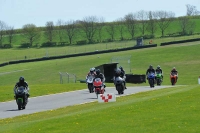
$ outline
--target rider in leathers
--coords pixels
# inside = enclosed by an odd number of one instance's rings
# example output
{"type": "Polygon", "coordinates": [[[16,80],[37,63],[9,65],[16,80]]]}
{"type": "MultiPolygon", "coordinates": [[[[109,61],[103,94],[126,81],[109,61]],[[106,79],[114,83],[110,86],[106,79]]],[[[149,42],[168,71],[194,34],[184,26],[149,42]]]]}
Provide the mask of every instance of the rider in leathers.
{"type": "Polygon", "coordinates": [[[126,79],[125,72],[123,68],[123,67],[120,66],[119,68],[121,72],[120,73],[120,74],[117,73],[117,69],[115,72],[113,80],[115,81],[115,79],[118,75],[119,76],[123,79],[124,83],[125,89],[127,89],[126,84],[126,79]]]}
{"type": "Polygon", "coordinates": [[[154,70],[152,65],[150,65],[146,72],[146,76],[148,81],[148,74],[153,73],[155,74],[155,68],[154,70]]]}
{"type": "Polygon", "coordinates": [[[96,73],[95,68],[90,68],[90,70],[87,75],[86,77],[86,81],[88,77],[89,76],[91,75],[95,77],[96,73]]]}
{"type": "Polygon", "coordinates": [[[161,74],[162,79],[163,81],[163,72],[160,66],[158,65],[155,71],[161,74]]]}
{"type": "MultiPolygon", "coordinates": [[[[90,76],[92,76],[94,79],[96,75],[96,71],[94,67],[92,68],[89,69],[91,70],[87,73],[86,78],[86,82],[88,78],[90,76]]],[[[89,89],[89,85],[88,83],[88,87],[89,89]]],[[[87,85],[87,82],[86,83],[87,85]]]]}
{"type": "Polygon", "coordinates": [[[104,74],[100,72],[100,69],[98,69],[96,70],[96,74],[95,78],[100,78],[103,83],[104,87],[104,91],[106,91],[105,88],[106,87],[105,82],[105,78],[104,74]]]}
{"type": "MultiPolygon", "coordinates": [[[[20,81],[16,83],[13,90],[14,90],[14,95],[16,90],[19,86],[20,88],[22,86],[26,89],[25,93],[26,91],[26,94],[24,98],[23,99],[24,103],[23,103],[25,106],[26,102],[25,104],[25,99],[26,97],[28,101],[28,97],[30,96],[29,91],[28,83],[25,81],[24,77],[20,77],[19,80],[20,81]]],[[[18,97],[14,96],[15,99],[18,99],[16,98],[18,97]]]]}
{"type": "Polygon", "coordinates": [[[178,72],[174,66],[172,70],[171,69],[171,74],[174,73],[177,75],[177,77],[176,82],[178,80],[178,72]]]}

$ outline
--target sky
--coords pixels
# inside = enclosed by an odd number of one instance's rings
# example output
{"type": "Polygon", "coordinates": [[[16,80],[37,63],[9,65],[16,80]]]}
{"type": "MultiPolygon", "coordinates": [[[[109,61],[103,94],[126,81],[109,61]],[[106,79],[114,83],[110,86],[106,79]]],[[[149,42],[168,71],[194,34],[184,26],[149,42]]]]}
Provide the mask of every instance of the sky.
{"type": "Polygon", "coordinates": [[[106,22],[111,22],[123,17],[129,13],[134,13],[141,10],[150,11],[156,11],[161,10],[174,12],[176,16],[182,16],[186,14],[186,4],[195,5],[199,11],[200,9],[200,0],[0,0],[0,21],[5,22],[8,26],[12,26],[16,29],[21,28],[26,24],[34,24],[39,27],[41,26],[45,26],[46,22],[53,21],[55,25],[58,20],[62,20],[66,22],[72,20],[82,20],[86,17],[95,16],[99,18],[103,17],[106,22]]]}

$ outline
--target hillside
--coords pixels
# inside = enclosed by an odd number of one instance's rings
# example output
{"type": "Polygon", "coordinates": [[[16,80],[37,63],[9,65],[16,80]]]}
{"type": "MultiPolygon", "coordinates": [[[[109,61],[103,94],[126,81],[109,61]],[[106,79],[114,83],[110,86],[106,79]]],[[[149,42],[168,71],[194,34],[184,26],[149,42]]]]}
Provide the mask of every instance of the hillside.
{"type": "MultiPolygon", "coordinates": [[[[120,26],[114,23],[110,24],[114,26],[113,35],[113,40],[112,39],[112,35],[111,37],[110,31],[108,32],[109,27],[109,23],[108,23],[102,28],[101,33],[101,40],[96,30],[93,40],[93,43],[106,42],[104,43],[112,42],[110,41],[117,41],[121,40],[120,29],[121,26],[123,27],[123,33],[122,31],[123,39],[124,40],[130,40],[131,36],[126,26],[127,25],[123,25],[120,26]]],[[[55,29],[53,33],[52,43],[53,42],[57,43],[56,45],[65,45],[63,46],[69,45],[69,42],[67,34],[65,30],[61,30],[55,29]],[[59,31],[63,33],[60,37],[59,35],[59,31]],[[61,42],[63,42],[63,44],[58,44],[61,42]]],[[[165,37],[172,36],[177,37],[175,36],[180,36],[180,32],[182,31],[178,18],[176,20],[171,23],[170,24],[167,28],[165,32],[165,37]]],[[[85,32],[81,29],[80,25],[79,27],[74,34],[72,41],[72,45],[74,45],[78,43],[83,44],[87,43],[87,39],[85,35],[85,32]]],[[[24,35],[20,33],[13,36],[13,40],[12,45],[14,47],[22,47],[26,48],[29,46],[25,44],[29,42],[26,40],[24,35]]],[[[46,46],[42,43],[44,43],[48,42],[47,37],[45,37],[45,32],[42,30],[46,30],[44,26],[43,28],[39,29],[39,37],[33,42],[34,47],[46,46]]],[[[149,31],[145,30],[145,34],[143,35],[142,35],[140,30],[141,24],[137,24],[136,29],[134,32],[134,38],[142,37],[146,39],[152,39],[152,37],[149,31]]],[[[191,21],[194,22],[194,27],[191,35],[194,34],[199,34],[200,32],[200,19],[198,18],[191,18],[191,21]]],[[[161,31],[157,24],[155,29],[154,38],[160,38],[161,36],[161,31]]],[[[3,37],[3,44],[8,44],[8,36],[3,37]]]]}

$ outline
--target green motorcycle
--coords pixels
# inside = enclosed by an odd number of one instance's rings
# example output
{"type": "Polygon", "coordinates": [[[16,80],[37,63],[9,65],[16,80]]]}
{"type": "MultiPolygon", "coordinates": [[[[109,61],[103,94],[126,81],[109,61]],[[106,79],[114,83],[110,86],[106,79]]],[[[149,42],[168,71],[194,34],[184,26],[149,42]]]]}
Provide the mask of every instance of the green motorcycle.
{"type": "Polygon", "coordinates": [[[160,86],[162,82],[162,74],[160,72],[156,72],[156,82],[158,86],[160,86]]]}

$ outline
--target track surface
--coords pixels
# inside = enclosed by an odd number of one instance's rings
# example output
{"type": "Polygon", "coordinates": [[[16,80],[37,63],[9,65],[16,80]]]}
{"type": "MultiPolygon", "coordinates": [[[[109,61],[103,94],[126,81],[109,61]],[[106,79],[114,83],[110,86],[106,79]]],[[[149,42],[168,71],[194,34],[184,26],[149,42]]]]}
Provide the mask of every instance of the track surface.
{"type": "MultiPolygon", "coordinates": [[[[15,100],[7,102],[4,102],[0,103],[0,119],[8,118],[26,114],[30,114],[38,112],[50,110],[72,105],[79,104],[87,103],[95,101],[97,101],[97,97],[96,97],[95,93],[88,93],[90,92],[86,89],[77,91],[61,93],[58,94],[48,95],[30,98],[25,110],[20,110],[20,112],[17,108],[17,105],[15,101],[15,100]]],[[[133,94],[140,92],[148,91],[153,90],[160,89],[168,87],[172,87],[170,86],[155,86],[155,88],[151,88],[148,86],[142,86],[138,87],[126,87],[129,89],[125,90],[125,91],[123,95],[119,95],[122,96],[133,94]]],[[[105,93],[112,93],[116,94],[117,98],[119,96],[115,88],[111,87],[107,87],[105,93]]]]}

